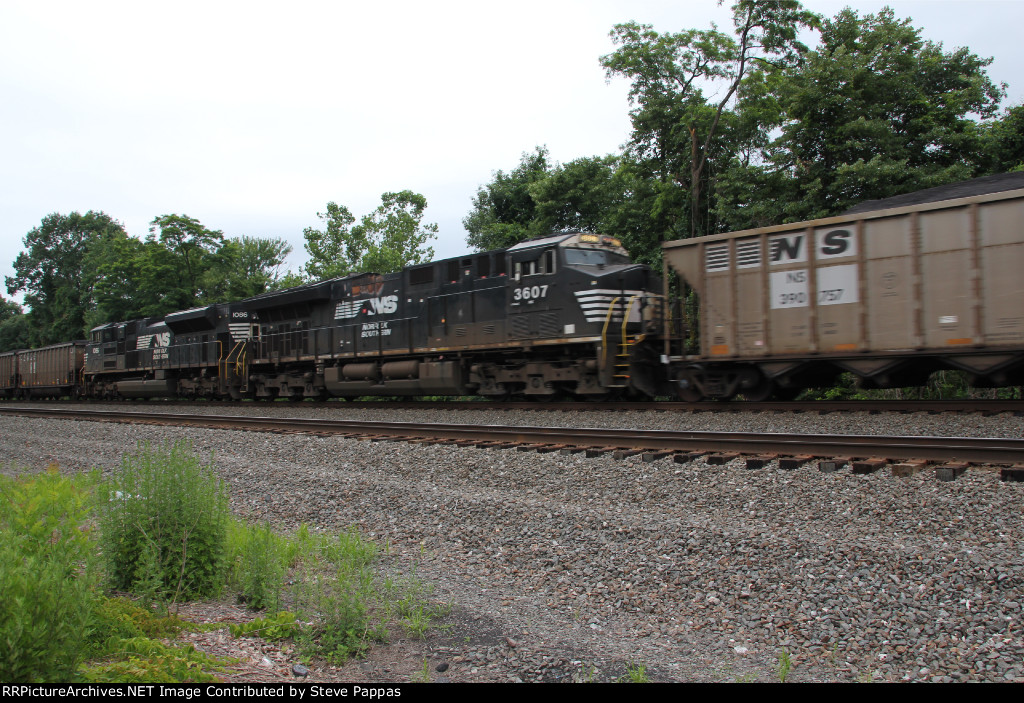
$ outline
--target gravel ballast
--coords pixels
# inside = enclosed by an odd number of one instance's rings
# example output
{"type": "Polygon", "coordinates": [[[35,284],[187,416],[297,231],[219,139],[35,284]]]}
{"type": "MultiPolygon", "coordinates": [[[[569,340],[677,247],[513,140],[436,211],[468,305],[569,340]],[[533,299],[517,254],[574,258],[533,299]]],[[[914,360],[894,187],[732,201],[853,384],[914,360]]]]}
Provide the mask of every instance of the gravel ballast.
{"type": "MultiPolygon", "coordinates": [[[[975,466],[954,482],[939,482],[931,469],[902,479],[885,470],[867,475],[819,472],[813,464],[785,472],[775,464],[749,471],[740,460],[723,466],[572,456],[296,435],[89,423],[0,416],[0,442],[9,471],[55,463],[66,469],[111,468],[141,440],[157,443],[187,437],[201,456],[214,452],[217,468],[231,485],[233,509],[242,516],[293,527],[303,522],[329,529],[357,525],[429,581],[459,619],[493,629],[495,637],[448,650],[446,680],[536,681],[605,680],[623,675],[627,664],[640,664],[656,680],[699,681],[795,681],[934,680],[1024,681],[1022,507],[1024,484],[1002,483],[997,471],[975,466]]],[[[1022,419],[1014,416],[745,413],[566,413],[455,411],[391,411],[387,419],[462,423],[634,427],[638,428],[1020,437],[1022,419]]],[[[314,406],[258,406],[256,415],[339,412],[314,406]]],[[[352,420],[381,419],[384,410],[346,410],[352,420]]],[[[213,414],[249,411],[243,406],[210,406],[213,414]]],[[[367,678],[385,680],[381,672],[365,671],[367,678]]]]}

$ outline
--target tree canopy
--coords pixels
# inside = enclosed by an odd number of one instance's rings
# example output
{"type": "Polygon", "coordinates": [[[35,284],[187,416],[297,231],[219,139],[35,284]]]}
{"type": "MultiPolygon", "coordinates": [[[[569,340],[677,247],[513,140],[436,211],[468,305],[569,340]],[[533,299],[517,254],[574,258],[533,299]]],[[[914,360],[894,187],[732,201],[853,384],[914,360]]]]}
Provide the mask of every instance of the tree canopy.
{"type": "Polygon", "coordinates": [[[75,211],[66,215],[55,213],[45,216],[39,226],[32,229],[23,240],[25,248],[14,261],[15,276],[5,278],[8,292],[11,296],[23,291],[31,332],[30,343],[35,346],[82,338],[96,280],[88,271],[85,264],[90,251],[128,237],[123,226],[105,213],[90,211],[83,215],[75,211]]]}
{"type": "Polygon", "coordinates": [[[437,224],[421,224],[427,205],[426,197],[408,190],[399,192],[388,192],[381,195],[382,204],[372,212],[362,217],[358,225],[348,208],[332,201],[327,204],[326,212],[317,214],[324,224],[323,230],[308,226],[304,231],[305,248],[310,257],[304,268],[306,275],[314,281],[362,272],[388,273],[401,270],[405,266],[428,262],[433,256],[433,249],[426,243],[436,238],[437,224]]]}
{"type": "Polygon", "coordinates": [[[1024,105],[998,112],[1005,86],[996,85],[985,72],[991,61],[962,48],[948,50],[889,9],[863,16],[848,8],[827,19],[806,11],[796,0],[742,0],[733,4],[731,32],[712,27],[663,32],[635,22],[616,25],[610,34],[615,50],[599,59],[609,80],[625,77],[630,83],[631,136],[619,154],[580,158],[563,165],[551,163],[547,149],[539,147],[510,172],[494,171],[492,181],[480,187],[465,220],[468,244],[479,249],[499,248],[565,228],[595,229],[621,238],[636,260],[657,264],[660,241],[835,215],[857,203],[1024,166],[1024,105]],[[818,42],[800,43],[808,29],[818,33],[818,42]]]}

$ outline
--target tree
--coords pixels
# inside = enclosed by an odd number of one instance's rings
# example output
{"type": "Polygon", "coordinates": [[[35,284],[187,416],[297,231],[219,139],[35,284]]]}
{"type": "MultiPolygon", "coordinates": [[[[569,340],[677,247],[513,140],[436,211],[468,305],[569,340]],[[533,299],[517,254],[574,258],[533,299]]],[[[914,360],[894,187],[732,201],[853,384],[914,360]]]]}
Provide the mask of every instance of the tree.
{"type": "Polygon", "coordinates": [[[353,226],[355,219],[347,207],[332,202],[328,203],[326,212],[316,214],[326,225],[324,231],[309,227],[304,230],[305,248],[310,257],[305,267],[306,274],[315,281],[362,272],[386,273],[398,271],[407,266],[430,261],[434,252],[426,243],[437,236],[437,224],[421,224],[428,203],[423,195],[406,191],[382,193],[382,205],[361,219],[358,225],[353,226]]]}
{"type": "Polygon", "coordinates": [[[542,178],[530,183],[528,187],[529,194],[534,203],[534,216],[527,229],[540,235],[561,231],[585,231],[594,232],[605,231],[609,213],[620,204],[622,194],[615,179],[619,158],[613,156],[580,158],[564,164],[557,165],[542,178]]]}
{"type": "Polygon", "coordinates": [[[467,244],[481,251],[506,248],[531,238],[545,234],[536,224],[536,204],[531,193],[531,186],[549,177],[548,151],[546,147],[538,146],[533,153],[523,153],[519,166],[507,174],[500,170],[494,172],[492,182],[479,188],[473,200],[473,208],[462,223],[468,232],[467,244]]]}
{"type": "Polygon", "coordinates": [[[123,226],[104,213],[90,211],[83,215],[76,212],[65,215],[54,213],[44,218],[39,226],[30,231],[23,240],[25,249],[14,261],[15,276],[5,278],[8,293],[12,295],[24,290],[24,300],[29,309],[28,318],[32,332],[31,344],[37,346],[84,337],[86,330],[86,314],[92,304],[93,289],[96,279],[86,268],[85,262],[90,250],[109,242],[128,238],[123,226]]]}
{"type": "Polygon", "coordinates": [[[291,245],[281,238],[264,238],[243,236],[236,239],[227,239],[218,251],[211,267],[204,275],[204,290],[221,302],[234,301],[256,296],[274,288],[284,274],[281,269],[287,256],[292,250],[291,245]]]}
{"type": "Polygon", "coordinates": [[[985,174],[991,174],[1024,170],[1024,105],[1018,105],[1008,109],[1002,116],[993,122],[983,134],[985,157],[985,174]]]}
{"type": "Polygon", "coordinates": [[[12,301],[7,300],[0,296],[0,353],[28,347],[30,343],[29,338],[29,323],[20,306],[12,301]]]}
{"type": "Polygon", "coordinates": [[[797,221],[837,214],[864,200],[876,199],[974,177],[982,172],[985,130],[978,122],[992,117],[1004,92],[987,77],[984,68],[991,62],[962,49],[945,52],[941,44],[925,41],[908,20],[897,20],[889,9],[862,18],[849,7],[821,25],[821,44],[806,55],[801,65],[789,67],[778,77],[777,94],[784,116],[779,136],[765,149],[763,163],[730,174],[729,199],[741,205],[732,212],[751,224],[797,221]]]}
{"type": "Polygon", "coordinates": [[[326,213],[317,212],[317,217],[325,223],[323,231],[310,227],[304,229],[305,248],[309,258],[303,270],[312,280],[322,280],[343,275],[358,265],[364,249],[363,243],[354,241],[350,229],[355,220],[349,209],[332,201],[327,204],[326,213]]]}
{"type": "Polygon", "coordinates": [[[735,38],[715,29],[659,34],[649,26],[633,22],[615,26],[610,36],[621,48],[601,59],[609,78],[622,75],[632,81],[630,100],[635,107],[631,114],[634,127],[631,145],[638,156],[661,160],[665,169],[659,174],[662,184],[676,184],[689,192],[689,232],[692,237],[701,233],[701,197],[707,169],[723,119],[753,66],[785,66],[794,64],[806,48],[796,39],[799,28],[816,26],[818,16],[804,10],[797,0],[741,0],[731,7],[735,38]],[[722,97],[716,103],[709,103],[704,96],[703,87],[715,88],[722,97]],[[681,162],[672,156],[684,154],[681,162]]]}
{"type": "Polygon", "coordinates": [[[189,300],[188,307],[207,298],[204,282],[206,272],[217,264],[216,257],[222,254],[221,250],[224,243],[224,237],[221,231],[208,229],[197,220],[186,215],[171,214],[158,217],[151,222],[150,231],[150,240],[159,241],[164,247],[173,262],[175,288],[184,293],[183,297],[189,300]]]}

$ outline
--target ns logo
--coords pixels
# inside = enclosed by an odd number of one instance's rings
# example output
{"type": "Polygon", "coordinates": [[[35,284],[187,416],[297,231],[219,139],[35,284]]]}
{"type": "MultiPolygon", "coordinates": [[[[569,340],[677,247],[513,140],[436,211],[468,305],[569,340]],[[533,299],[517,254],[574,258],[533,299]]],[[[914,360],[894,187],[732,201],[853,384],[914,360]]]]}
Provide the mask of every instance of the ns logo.
{"type": "MultiPolygon", "coordinates": [[[[820,230],[815,232],[816,250],[816,259],[822,259],[844,257],[856,255],[856,240],[852,231],[844,229],[820,230]]],[[[774,236],[770,238],[770,258],[773,265],[792,263],[798,263],[807,261],[806,241],[807,237],[806,233],[774,236]]]]}
{"type": "Polygon", "coordinates": [[[391,314],[397,311],[397,307],[398,297],[395,295],[366,299],[366,306],[363,311],[369,315],[391,314]]]}

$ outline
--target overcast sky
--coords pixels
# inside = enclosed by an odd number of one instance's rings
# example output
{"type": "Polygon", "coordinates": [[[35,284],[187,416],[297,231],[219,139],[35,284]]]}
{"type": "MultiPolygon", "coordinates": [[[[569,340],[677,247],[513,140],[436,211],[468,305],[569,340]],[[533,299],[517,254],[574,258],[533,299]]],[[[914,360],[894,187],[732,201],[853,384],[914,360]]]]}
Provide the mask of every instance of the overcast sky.
{"type": "MultiPolygon", "coordinates": [[[[331,200],[347,205],[358,218],[379,206],[382,192],[409,189],[427,196],[427,222],[438,222],[437,258],[467,252],[462,223],[478,187],[497,171],[514,169],[523,153],[545,144],[556,162],[616,152],[629,136],[627,84],[622,78],[607,83],[598,58],[615,50],[608,35],[614,24],[636,19],[661,31],[730,26],[727,9],[710,0],[519,0],[509,3],[445,0],[245,2],[65,2],[0,0],[0,275],[10,275],[24,236],[48,213],[99,210],[123,222],[130,234],[143,238],[154,216],[184,213],[225,234],[286,238],[295,249],[289,262],[296,269],[305,259],[301,232],[331,200]]],[[[989,76],[1010,85],[1006,105],[1024,102],[1024,81],[1014,81],[1022,59],[1023,1],[895,0],[891,2],[805,2],[807,8],[832,16],[848,3],[866,15],[887,5],[922,29],[925,38],[994,58],[989,76]]]]}

